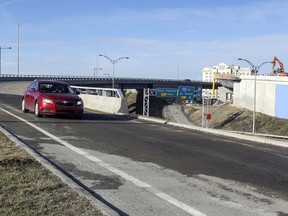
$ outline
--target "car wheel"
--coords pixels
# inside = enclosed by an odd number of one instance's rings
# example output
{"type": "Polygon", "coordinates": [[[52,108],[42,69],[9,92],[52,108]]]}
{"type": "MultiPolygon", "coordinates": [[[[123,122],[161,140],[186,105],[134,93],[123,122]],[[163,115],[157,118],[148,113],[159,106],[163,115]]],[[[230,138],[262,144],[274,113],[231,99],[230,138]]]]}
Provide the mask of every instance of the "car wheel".
{"type": "Polygon", "coordinates": [[[23,97],[22,102],[22,109],[21,107],[22,111],[23,112],[25,113],[28,112],[28,109],[26,109],[25,100],[23,97]]]}
{"type": "Polygon", "coordinates": [[[39,105],[37,101],[35,103],[34,112],[36,117],[41,117],[42,115],[40,113],[39,109],[39,105]]]}

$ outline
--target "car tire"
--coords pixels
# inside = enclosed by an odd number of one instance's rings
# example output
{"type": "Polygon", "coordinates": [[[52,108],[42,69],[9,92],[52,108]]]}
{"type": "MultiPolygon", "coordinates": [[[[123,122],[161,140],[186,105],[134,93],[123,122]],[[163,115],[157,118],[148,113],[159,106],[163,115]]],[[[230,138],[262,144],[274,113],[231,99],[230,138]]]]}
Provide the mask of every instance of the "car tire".
{"type": "Polygon", "coordinates": [[[22,107],[21,108],[22,112],[26,113],[30,110],[26,109],[25,100],[23,97],[22,102],[22,107]]]}
{"type": "Polygon", "coordinates": [[[36,100],[34,108],[34,112],[36,117],[42,117],[42,115],[40,113],[39,104],[36,100]]]}

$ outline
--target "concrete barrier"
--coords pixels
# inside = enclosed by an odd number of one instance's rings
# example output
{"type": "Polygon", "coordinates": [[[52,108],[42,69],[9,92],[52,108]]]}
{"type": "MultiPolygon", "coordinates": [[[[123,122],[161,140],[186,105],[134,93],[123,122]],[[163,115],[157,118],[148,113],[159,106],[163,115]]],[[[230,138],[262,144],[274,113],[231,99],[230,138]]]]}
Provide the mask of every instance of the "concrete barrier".
{"type": "Polygon", "coordinates": [[[94,95],[84,94],[82,94],[78,95],[81,97],[84,103],[84,107],[90,109],[108,113],[114,114],[118,113],[121,114],[128,114],[128,104],[126,99],[124,98],[111,97],[94,95]]]}
{"type": "Polygon", "coordinates": [[[100,88],[94,87],[74,86],[70,86],[73,88],[79,92],[80,92],[80,95],[79,95],[82,99],[84,103],[84,107],[90,109],[113,114],[129,114],[128,108],[128,104],[126,99],[123,95],[120,89],[100,88]]]}

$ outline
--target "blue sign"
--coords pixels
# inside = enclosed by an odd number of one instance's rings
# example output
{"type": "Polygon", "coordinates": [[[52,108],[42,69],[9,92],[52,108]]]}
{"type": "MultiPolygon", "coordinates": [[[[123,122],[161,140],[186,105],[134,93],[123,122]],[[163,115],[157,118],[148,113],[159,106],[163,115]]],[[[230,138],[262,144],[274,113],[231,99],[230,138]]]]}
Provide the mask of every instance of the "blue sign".
{"type": "Polygon", "coordinates": [[[201,100],[202,102],[202,87],[197,87],[196,97],[196,101],[200,102],[201,100]]]}
{"type": "Polygon", "coordinates": [[[194,100],[194,96],[195,88],[194,86],[179,86],[178,89],[178,99],[181,100],[188,100],[192,101],[194,100]]]}
{"type": "Polygon", "coordinates": [[[178,91],[177,89],[169,88],[157,88],[156,93],[156,97],[177,97],[177,93],[178,91]]]}

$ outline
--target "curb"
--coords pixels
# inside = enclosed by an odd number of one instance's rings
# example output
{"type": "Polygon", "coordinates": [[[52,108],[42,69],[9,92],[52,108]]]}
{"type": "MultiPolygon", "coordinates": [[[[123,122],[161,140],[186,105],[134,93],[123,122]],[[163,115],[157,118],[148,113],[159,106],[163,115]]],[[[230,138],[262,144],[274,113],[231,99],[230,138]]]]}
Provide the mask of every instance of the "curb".
{"type": "Polygon", "coordinates": [[[266,144],[274,145],[276,146],[288,148],[288,142],[281,141],[277,140],[274,140],[256,136],[250,136],[239,133],[223,130],[207,128],[204,128],[196,126],[187,125],[179,123],[174,122],[170,122],[162,119],[148,117],[140,116],[139,116],[135,118],[139,119],[157,123],[170,125],[173,126],[194,130],[211,133],[213,134],[226,136],[234,138],[247,140],[266,144]]]}
{"type": "Polygon", "coordinates": [[[81,184],[78,183],[81,183],[74,180],[76,180],[59,169],[56,165],[52,163],[38,152],[28,146],[11,133],[5,129],[1,124],[0,127],[0,131],[14,143],[18,146],[23,149],[37,161],[50,171],[55,175],[57,176],[65,183],[69,186],[80,195],[84,197],[90,201],[92,205],[93,205],[105,216],[118,216],[122,215],[120,214],[116,211],[104,203],[99,195],[99,199],[97,199],[96,195],[98,194],[94,195],[81,184]]]}

